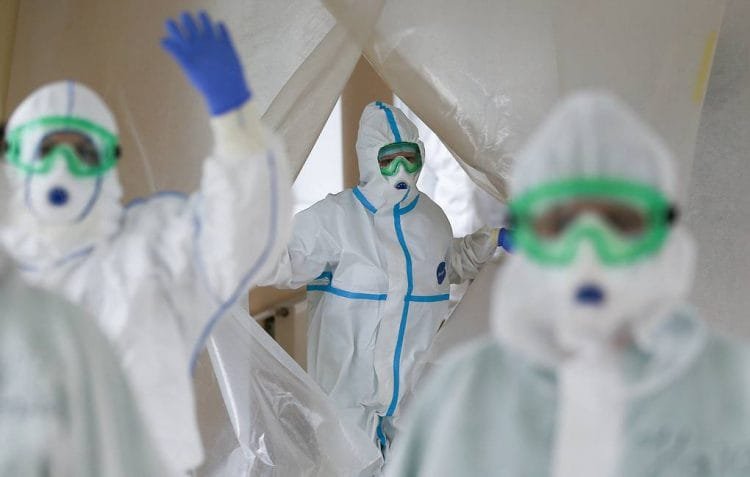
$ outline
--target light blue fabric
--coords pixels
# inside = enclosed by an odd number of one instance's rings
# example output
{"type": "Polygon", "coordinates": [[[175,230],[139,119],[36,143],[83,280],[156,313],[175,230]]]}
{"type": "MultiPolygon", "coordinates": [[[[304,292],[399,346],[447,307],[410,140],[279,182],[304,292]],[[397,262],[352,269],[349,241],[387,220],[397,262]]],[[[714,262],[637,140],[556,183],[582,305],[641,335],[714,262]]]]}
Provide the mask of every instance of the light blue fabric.
{"type": "Polygon", "coordinates": [[[202,93],[212,115],[217,116],[240,106],[250,99],[251,94],[244,76],[243,69],[225,25],[221,22],[214,24],[206,12],[200,12],[196,20],[188,12],[181,15],[181,27],[172,19],[165,22],[168,36],[162,39],[161,44],[177,61],[195,87],[202,93]]]}
{"type": "MultiPolygon", "coordinates": [[[[543,477],[549,475],[554,445],[557,402],[557,378],[554,370],[534,364],[525,357],[493,340],[473,344],[459,351],[445,367],[438,370],[419,395],[407,417],[406,430],[396,441],[393,458],[387,466],[386,476],[474,476],[543,477]]],[[[666,385],[633,399],[627,407],[622,454],[618,473],[619,477],[738,477],[750,475],[750,351],[747,347],[709,332],[703,339],[703,347],[690,365],[666,385]]],[[[681,341],[672,338],[705,333],[704,328],[689,314],[682,313],[674,316],[667,325],[662,348],[681,341]]],[[[637,380],[652,372],[652,358],[647,354],[633,349],[623,357],[623,368],[630,378],[637,380]]],[[[677,360],[685,350],[677,345],[666,354],[677,360]]]]}
{"type": "Polygon", "coordinates": [[[402,141],[400,132],[395,119],[394,115],[392,111],[388,106],[383,103],[378,101],[376,104],[379,108],[385,112],[388,122],[394,137],[394,142],[400,142],[402,141]]]}
{"type": "Polygon", "coordinates": [[[10,263],[0,255],[0,301],[3,307],[0,323],[0,475],[7,476],[65,475],[87,477],[170,476],[159,460],[118,360],[108,340],[98,330],[93,318],[52,293],[29,287],[13,272],[9,272],[10,263]]]}

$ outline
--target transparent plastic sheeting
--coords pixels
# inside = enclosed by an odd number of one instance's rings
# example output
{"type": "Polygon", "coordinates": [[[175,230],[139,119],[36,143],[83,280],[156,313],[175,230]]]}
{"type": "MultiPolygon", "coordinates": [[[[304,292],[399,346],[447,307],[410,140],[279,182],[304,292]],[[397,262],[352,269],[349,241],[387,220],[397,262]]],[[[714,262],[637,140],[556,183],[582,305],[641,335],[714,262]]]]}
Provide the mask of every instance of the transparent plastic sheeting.
{"type": "MultiPolygon", "coordinates": [[[[624,2],[620,0],[511,0],[472,3],[471,8],[453,0],[433,0],[427,9],[423,0],[388,1],[365,51],[368,60],[399,97],[436,132],[478,184],[501,200],[507,197],[506,183],[513,158],[527,137],[556,100],[572,90],[585,87],[607,88],[619,94],[663,134],[682,162],[682,173],[689,172],[700,109],[717,33],[720,24],[724,0],[636,0],[624,2]]],[[[340,23],[346,21],[335,0],[326,0],[326,5],[340,23]]]]}
{"type": "Polygon", "coordinates": [[[217,326],[209,343],[209,354],[226,405],[233,434],[224,429],[220,432],[220,437],[206,447],[206,461],[199,475],[212,476],[338,476],[345,477],[374,475],[382,464],[380,452],[369,437],[358,428],[348,428],[340,421],[331,401],[303,370],[244,310],[236,306],[217,326]]]}

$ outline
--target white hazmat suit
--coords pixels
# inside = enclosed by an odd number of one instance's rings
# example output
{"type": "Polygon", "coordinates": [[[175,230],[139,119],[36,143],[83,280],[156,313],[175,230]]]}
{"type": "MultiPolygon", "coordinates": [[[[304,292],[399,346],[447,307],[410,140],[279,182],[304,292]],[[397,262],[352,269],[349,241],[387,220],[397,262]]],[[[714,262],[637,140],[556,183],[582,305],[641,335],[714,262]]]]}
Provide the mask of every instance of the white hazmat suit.
{"type": "MultiPolygon", "coordinates": [[[[750,348],[710,331],[684,303],[692,278],[694,251],[688,232],[680,225],[671,223],[661,247],[627,263],[607,264],[591,225],[597,216],[584,215],[574,219],[587,228],[576,228],[575,223],[565,230],[581,231],[575,258],[565,266],[541,262],[537,252],[520,243],[495,282],[489,304],[495,339],[467,346],[436,374],[412,409],[406,431],[401,436],[386,476],[498,476],[611,477],[744,476],[750,472],[750,348]]],[[[678,185],[670,155],[659,139],[625,106],[612,97],[598,93],[580,93],[563,102],[537,132],[521,154],[513,172],[511,207],[524,193],[535,193],[561,181],[623,180],[657,192],[676,204],[678,185]]],[[[588,210],[607,210],[609,190],[587,203],[588,210]]],[[[577,204],[560,200],[559,218],[577,204]]],[[[626,219],[618,225],[632,225],[626,215],[612,213],[610,219],[626,219]]]]}
{"type": "Polygon", "coordinates": [[[381,174],[378,161],[380,147],[399,142],[417,143],[423,151],[416,127],[401,111],[378,101],[367,106],[362,115],[356,144],[361,180],[359,186],[328,197],[295,216],[292,237],[274,274],[264,279],[264,283],[282,287],[296,288],[308,284],[308,371],[342,411],[344,419],[363,428],[382,446],[387,446],[393,434],[401,402],[409,392],[417,371],[442,321],[447,317],[449,285],[473,278],[497,249],[497,229],[484,228],[465,238],[453,239],[450,225],[443,211],[428,197],[416,190],[416,177],[405,177],[402,170],[394,179],[410,184],[407,189],[398,189],[381,174]]]}
{"type": "MultiPolygon", "coordinates": [[[[11,166],[6,167],[13,190],[8,220],[3,225],[0,238],[23,268],[25,279],[61,294],[90,311],[115,347],[161,456],[172,471],[182,474],[202,462],[202,448],[196,420],[190,368],[213,323],[247,290],[268,259],[273,259],[274,245],[285,242],[289,188],[280,153],[262,126],[250,102],[210,119],[215,141],[213,153],[204,163],[200,189],[188,197],[168,192],[137,200],[124,208],[120,205],[121,187],[114,167],[98,177],[75,177],[60,159],[48,174],[30,174],[11,166]],[[53,196],[67,199],[54,204],[53,196]]],[[[114,117],[96,93],[76,82],[58,82],[39,88],[16,109],[8,124],[9,135],[17,127],[45,117],[77,118],[92,123],[114,135],[118,134],[114,117]]]]}

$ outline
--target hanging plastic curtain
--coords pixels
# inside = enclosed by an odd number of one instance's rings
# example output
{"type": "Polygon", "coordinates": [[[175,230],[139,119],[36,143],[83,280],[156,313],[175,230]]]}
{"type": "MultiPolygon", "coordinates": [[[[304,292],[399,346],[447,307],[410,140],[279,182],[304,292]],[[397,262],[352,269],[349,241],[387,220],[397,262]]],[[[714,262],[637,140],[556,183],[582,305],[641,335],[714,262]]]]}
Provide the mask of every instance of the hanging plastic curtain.
{"type": "Polygon", "coordinates": [[[220,446],[208,449],[203,475],[230,476],[369,476],[378,471],[382,462],[380,452],[365,433],[359,429],[345,427],[338,417],[337,411],[330,400],[309,376],[244,310],[237,307],[216,326],[209,344],[211,360],[226,405],[234,436],[224,434],[220,446]]]}
{"type": "MultiPolygon", "coordinates": [[[[438,134],[477,183],[501,200],[507,196],[506,183],[512,159],[532,129],[558,98],[574,89],[585,87],[605,88],[618,93],[663,134],[682,162],[683,172],[689,171],[698,119],[723,8],[724,0],[667,0],[655,3],[649,0],[623,2],[616,0],[594,1],[511,0],[475,3],[468,9],[462,2],[435,0],[426,9],[420,0],[388,1],[372,39],[365,50],[367,58],[396,94],[438,134]]],[[[340,22],[344,21],[334,0],[325,3],[340,22]]]]}

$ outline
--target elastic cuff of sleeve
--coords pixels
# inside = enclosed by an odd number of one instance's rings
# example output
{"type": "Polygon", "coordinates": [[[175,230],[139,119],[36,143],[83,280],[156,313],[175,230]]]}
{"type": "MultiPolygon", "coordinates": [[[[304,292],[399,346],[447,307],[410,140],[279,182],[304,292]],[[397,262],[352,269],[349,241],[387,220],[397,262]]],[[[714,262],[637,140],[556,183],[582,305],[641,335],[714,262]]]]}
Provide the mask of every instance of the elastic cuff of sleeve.
{"type": "Polygon", "coordinates": [[[249,152],[261,152],[267,148],[268,143],[262,123],[252,101],[247,101],[239,108],[232,109],[221,115],[212,118],[211,122],[215,143],[215,152],[222,155],[228,154],[232,155],[236,153],[245,154],[249,152]]]}

